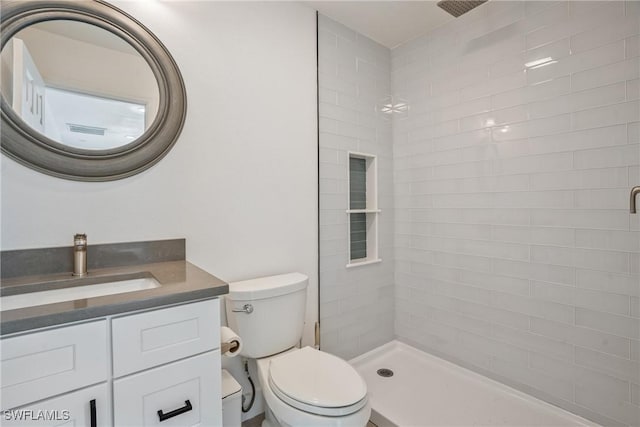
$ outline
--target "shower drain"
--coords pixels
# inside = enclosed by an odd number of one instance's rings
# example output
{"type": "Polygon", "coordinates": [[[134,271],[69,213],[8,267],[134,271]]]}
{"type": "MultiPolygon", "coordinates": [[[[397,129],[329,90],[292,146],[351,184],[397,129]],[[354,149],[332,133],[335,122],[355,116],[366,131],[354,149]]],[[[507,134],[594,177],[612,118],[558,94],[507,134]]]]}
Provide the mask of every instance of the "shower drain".
{"type": "Polygon", "coordinates": [[[384,368],[382,368],[377,370],[377,374],[382,377],[391,377],[395,374],[394,373],[391,369],[384,368]]]}

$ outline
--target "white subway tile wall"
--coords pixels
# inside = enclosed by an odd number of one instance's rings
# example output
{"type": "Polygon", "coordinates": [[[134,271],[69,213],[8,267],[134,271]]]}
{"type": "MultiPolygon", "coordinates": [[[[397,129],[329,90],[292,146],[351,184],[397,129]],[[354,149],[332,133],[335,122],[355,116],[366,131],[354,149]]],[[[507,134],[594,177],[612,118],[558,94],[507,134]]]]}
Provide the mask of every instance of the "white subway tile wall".
{"type": "Polygon", "coordinates": [[[379,110],[390,102],[391,80],[390,50],[324,16],[320,16],[318,31],[319,58],[320,170],[320,296],[321,342],[322,349],[348,359],[386,343],[394,338],[393,229],[393,168],[391,117],[379,110]],[[382,211],[379,215],[379,253],[382,262],[365,266],[346,268],[349,259],[348,220],[348,180],[349,150],[377,156],[378,170],[378,208],[382,211]]]}
{"type": "MultiPolygon", "coordinates": [[[[409,102],[409,115],[393,118],[393,156],[395,227],[395,333],[400,339],[483,372],[565,408],[607,425],[640,426],[640,309],[640,216],[629,216],[629,187],[640,185],[639,104],[638,100],[640,11],[639,2],[491,1],[429,34],[394,49],[391,54],[392,94],[409,102]]],[[[362,283],[362,294],[353,291],[356,298],[367,295],[367,283],[362,283]]],[[[342,89],[353,87],[341,79],[342,89]]]]}

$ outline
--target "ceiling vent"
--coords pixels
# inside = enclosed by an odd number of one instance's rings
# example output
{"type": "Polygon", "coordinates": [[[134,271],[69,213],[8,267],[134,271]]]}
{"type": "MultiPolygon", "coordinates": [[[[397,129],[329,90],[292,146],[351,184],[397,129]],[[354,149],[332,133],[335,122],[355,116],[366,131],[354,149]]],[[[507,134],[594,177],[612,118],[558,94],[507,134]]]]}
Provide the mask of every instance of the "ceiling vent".
{"type": "Polygon", "coordinates": [[[104,136],[105,134],[106,128],[99,127],[95,127],[83,125],[67,123],[68,128],[70,132],[83,134],[92,135],[104,136]]]}
{"type": "Polygon", "coordinates": [[[436,4],[441,8],[456,18],[464,14],[486,2],[487,0],[441,0],[436,4]]]}

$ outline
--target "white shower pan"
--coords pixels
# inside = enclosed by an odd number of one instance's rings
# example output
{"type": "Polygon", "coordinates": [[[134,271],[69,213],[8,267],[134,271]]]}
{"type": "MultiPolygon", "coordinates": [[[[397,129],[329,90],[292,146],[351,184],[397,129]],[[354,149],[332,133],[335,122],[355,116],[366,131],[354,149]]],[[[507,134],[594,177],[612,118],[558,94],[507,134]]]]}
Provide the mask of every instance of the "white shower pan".
{"type": "Polygon", "coordinates": [[[371,421],[380,427],[457,426],[545,426],[598,426],[596,424],[488,378],[397,341],[393,341],[350,361],[364,378],[367,384],[372,410],[371,421]],[[390,378],[381,376],[376,372],[382,368],[392,369],[393,374],[390,378]]]}

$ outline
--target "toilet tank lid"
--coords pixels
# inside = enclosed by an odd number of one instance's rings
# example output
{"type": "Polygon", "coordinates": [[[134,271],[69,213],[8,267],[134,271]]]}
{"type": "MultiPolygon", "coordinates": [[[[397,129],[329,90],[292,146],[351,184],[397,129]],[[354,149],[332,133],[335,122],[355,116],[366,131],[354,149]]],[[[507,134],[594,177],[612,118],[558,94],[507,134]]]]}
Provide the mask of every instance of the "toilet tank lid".
{"type": "Polygon", "coordinates": [[[238,300],[242,301],[262,299],[291,293],[306,288],[308,281],[308,276],[300,273],[289,273],[284,274],[259,278],[236,282],[229,283],[229,292],[227,296],[230,300],[238,300]]]}

